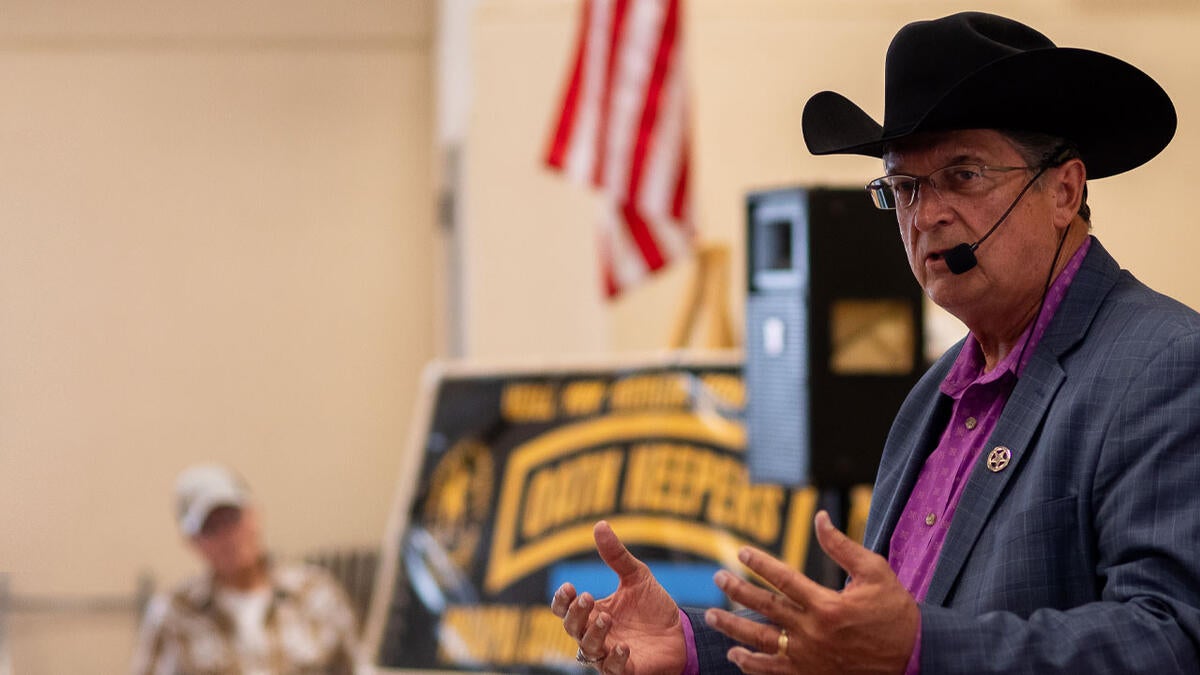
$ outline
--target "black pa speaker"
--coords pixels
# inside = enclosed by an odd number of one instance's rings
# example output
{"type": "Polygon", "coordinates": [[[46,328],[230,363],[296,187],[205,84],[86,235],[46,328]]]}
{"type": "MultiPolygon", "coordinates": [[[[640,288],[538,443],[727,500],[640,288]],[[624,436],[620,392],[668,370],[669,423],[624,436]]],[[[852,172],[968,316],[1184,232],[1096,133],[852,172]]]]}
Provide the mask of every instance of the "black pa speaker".
{"type": "Polygon", "coordinates": [[[887,431],[903,399],[924,370],[923,295],[910,270],[899,236],[894,212],[877,210],[862,189],[792,188],[751,193],[747,198],[747,242],[746,363],[748,459],[752,480],[790,485],[811,484],[823,489],[840,489],[873,482],[887,431]]]}

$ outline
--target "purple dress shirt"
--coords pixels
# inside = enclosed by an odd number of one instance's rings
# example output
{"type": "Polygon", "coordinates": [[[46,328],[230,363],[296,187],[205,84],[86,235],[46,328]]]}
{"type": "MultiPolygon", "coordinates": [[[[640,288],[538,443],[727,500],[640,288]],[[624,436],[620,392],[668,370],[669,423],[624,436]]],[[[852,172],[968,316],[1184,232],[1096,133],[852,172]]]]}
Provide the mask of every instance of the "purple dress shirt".
{"type": "MultiPolygon", "coordinates": [[[[1000,417],[1019,376],[1055,314],[1090,247],[1090,236],[1081,245],[1048,290],[1036,323],[1029,326],[1006,357],[990,371],[985,371],[982,351],[974,335],[966,341],[957,359],[940,386],[941,391],[954,400],[950,421],[933,453],[928,457],[892,534],[888,559],[900,582],[919,603],[924,600],[949,527],[967,481],[1000,417]]],[[[919,672],[920,630],[919,625],[917,640],[905,674],[915,675],[919,672]]]]}

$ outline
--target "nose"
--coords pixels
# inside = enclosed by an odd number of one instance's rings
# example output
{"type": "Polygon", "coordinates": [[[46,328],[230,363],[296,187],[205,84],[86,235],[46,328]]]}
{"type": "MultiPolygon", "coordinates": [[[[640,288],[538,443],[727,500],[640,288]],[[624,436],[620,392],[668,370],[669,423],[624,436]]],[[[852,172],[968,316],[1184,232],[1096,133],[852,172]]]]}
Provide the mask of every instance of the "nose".
{"type": "Polygon", "coordinates": [[[913,202],[907,209],[908,222],[918,230],[927,231],[949,223],[953,218],[953,213],[947,202],[932,184],[927,180],[922,183],[913,198],[913,202]]]}

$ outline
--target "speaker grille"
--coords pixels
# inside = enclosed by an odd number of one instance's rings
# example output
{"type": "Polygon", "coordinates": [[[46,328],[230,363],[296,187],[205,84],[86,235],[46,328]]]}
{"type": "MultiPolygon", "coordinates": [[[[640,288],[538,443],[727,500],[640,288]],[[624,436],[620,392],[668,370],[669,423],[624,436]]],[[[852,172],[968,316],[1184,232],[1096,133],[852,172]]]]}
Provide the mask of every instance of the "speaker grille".
{"type": "Polygon", "coordinates": [[[810,408],[808,398],[808,370],[806,309],[794,293],[752,296],[747,299],[746,383],[747,393],[747,446],[754,449],[748,456],[751,481],[794,485],[807,483],[810,460],[810,426],[807,412],[810,408]]]}

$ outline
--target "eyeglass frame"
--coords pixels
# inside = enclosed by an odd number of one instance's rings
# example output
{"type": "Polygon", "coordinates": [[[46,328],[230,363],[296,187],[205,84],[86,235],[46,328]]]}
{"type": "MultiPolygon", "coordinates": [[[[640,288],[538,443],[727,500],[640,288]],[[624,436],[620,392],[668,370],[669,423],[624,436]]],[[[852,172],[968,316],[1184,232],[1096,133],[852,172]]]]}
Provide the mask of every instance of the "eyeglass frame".
{"type": "Polygon", "coordinates": [[[943,194],[932,179],[936,175],[957,167],[972,167],[981,177],[985,177],[984,172],[989,171],[1004,173],[1021,170],[1034,171],[1045,167],[1033,166],[997,166],[966,162],[962,162],[944,166],[928,174],[923,175],[889,174],[872,180],[864,186],[876,208],[883,210],[898,210],[902,207],[906,209],[914,205],[918,199],[922,183],[928,183],[934,191],[944,198],[943,194]],[[888,206],[888,201],[884,196],[884,190],[888,190],[894,198],[896,194],[894,187],[883,182],[889,179],[899,178],[914,180],[915,187],[907,203],[901,206],[899,198],[894,200],[894,205],[888,206]]]}

